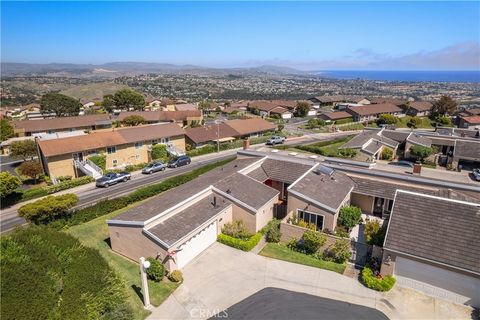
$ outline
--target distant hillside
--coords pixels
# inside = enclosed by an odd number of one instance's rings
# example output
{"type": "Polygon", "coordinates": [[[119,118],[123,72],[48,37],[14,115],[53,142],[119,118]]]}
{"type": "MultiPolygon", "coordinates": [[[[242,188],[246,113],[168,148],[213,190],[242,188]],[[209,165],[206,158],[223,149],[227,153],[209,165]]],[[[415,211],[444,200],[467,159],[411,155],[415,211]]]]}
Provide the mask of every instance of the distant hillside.
{"type": "Polygon", "coordinates": [[[102,100],[104,95],[112,94],[121,89],[128,88],[128,86],[114,83],[112,82],[104,82],[100,83],[96,83],[80,85],[75,86],[65,90],[61,91],[61,93],[77,99],[96,101],[98,100],[102,100]]]}
{"type": "Polygon", "coordinates": [[[209,68],[191,65],[178,65],[162,63],[126,62],[114,62],[97,65],[87,64],[64,64],[60,63],[42,64],[14,63],[3,62],[1,65],[1,74],[3,77],[12,76],[49,76],[103,78],[109,78],[130,75],[134,75],[152,73],[164,73],[168,74],[173,73],[212,75],[239,74],[243,75],[250,74],[254,75],[259,74],[270,74],[274,75],[293,74],[302,74],[306,73],[292,68],[266,65],[257,67],[245,68],[209,68]]]}

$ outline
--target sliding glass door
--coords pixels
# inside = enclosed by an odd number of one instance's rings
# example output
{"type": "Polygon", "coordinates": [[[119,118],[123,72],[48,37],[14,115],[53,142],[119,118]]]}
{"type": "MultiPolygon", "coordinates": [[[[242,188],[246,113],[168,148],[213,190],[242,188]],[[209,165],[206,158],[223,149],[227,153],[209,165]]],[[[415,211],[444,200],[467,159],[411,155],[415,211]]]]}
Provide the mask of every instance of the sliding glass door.
{"type": "Polygon", "coordinates": [[[297,209],[297,212],[298,218],[310,223],[316,225],[318,231],[319,230],[323,230],[324,220],[324,216],[319,214],[314,213],[299,209],[297,209]]]}

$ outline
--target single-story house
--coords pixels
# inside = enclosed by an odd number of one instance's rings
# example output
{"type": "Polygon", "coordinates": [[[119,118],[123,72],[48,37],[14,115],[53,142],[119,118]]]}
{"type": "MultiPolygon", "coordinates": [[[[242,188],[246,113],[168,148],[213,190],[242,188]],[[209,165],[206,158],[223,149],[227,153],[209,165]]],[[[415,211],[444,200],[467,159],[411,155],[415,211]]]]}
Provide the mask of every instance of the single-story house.
{"type": "Polygon", "coordinates": [[[398,190],[395,196],[393,208],[390,217],[385,239],[381,271],[383,275],[394,275],[397,280],[397,285],[421,291],[427,294],[480,308],[480,231],[480,203],[447,198],[408,191],[398,190]]]}
{"type": "Polygon", "coordinates": [[[402,109],[395,105],[390,103],[384,103],[382,104],[373,104],[361,106],[356,106],[348,108],[345,110],[353,116],[355,121],[364,121],[375,120],[382,114],[390,114],[398,117],[402,116],[402,109]]]}
{"type": "Polygon", "coordinates": [[[383,104],[388,103],[396,105],[398,107],[400,107],[405,104],[406,101],[404,99],[392,98],[380,97],[376,97],[370,99],[371,104],[383,104]]]}
{"type": "Polygon", "coordinates": [[[49,119],[29,120],[13,121],[14,133],[19,136],[30,136],[38,134],[47,134],[59,132],[86,131],[109,128],[111,125],[111,121],[108,114],[97,114],[91,115],[65,117],[61,117],[49,119]]]}
{"type": "Polygon", "coordinates": [[[312,103],[313,107],[317,109],[321,107],[328,106],[336,107],[339,104],[352,104],[367,105],[371,103],[369,99],[361,96],[355,96],[333,95],[325,95],[321,96],[317,96],[307,99],[312,103]]]}
{"type": "Polygon", "coordinates": [[[85,175],[99,176],[100,170],[88,162],[88,156],[102,154],[106,156],[105,165],[106,169],[121,168],[130,165],[145,163],[151,161],[150,151],[153,144],[160,143],[167,144],[170,149],[185,151],[184,130],[177,125],[170,123],[115,129],[104,131],[95,131],[88,134],[79,136],[47,140],[37,139],[38,150],[45,173],[52,177],[67,176],[76,177],[85,175]]]}
{"type": "Polygon", "coordinates": [[[351,119],[353,123],[353,116],[349,113],[345,111],[334,111],[336,112],[331,112],[323,113],[319,115],[319,118],[328,121],[332,121],[332,122],[336,121],[341,120],[351,119]]]}
{"type": "Polygon", "coordinates": [[[425,101],[414,101],[410,103],[408,108],[406,105],[403,105],[404,110],[407,115],[422,117],[423,116],[429,116],[431,112],[432,104],[431,102],[425,101]]]}
{"type": "Polygon", "coordinates": [[[229,126],[237,132],[239,133],[238,138],[245,138],[259,136],[264,134],[268,132],[272,132],[276,130],[277,126],[276,124],[260,118],[250,118],[248,119],[237,119],[225,121],[224,123],[229,126]]]}
{"type": "Polygon", "coordinates": [[[476,115],[477,116],[459,117],[459,121],[458,126],[460,128],[474,130],[480,130],[480,116],[476,115]]]}
{"type": "Polygon", "coordinates": [[[202,123],[203,119],[202,111],[198,110],[189,110],[185,111],[123,111],[119,113],[115,120],[119,121],[123,121],[127,117],[133,115],[137,115],[143,117],[148,124],[167,122],[173,122],[183,126],[189,125],[193,122],[202,123]]]}
{"type": "Polygon", "coordinates": [[[432,139],[426,137],[414,132],[411,132],[406,139],[405,150],[404,157],[408,159],[409,157],[410,159],[410,150],[412,146],[431,147],[432,143],[432,139]]]}
{"type": "Polygon", "coordinates": [[[378,131],[370,130],[365,130],[347,142],[340,147],[340,149],[352,149],[357,151],[357,155],[355,157],[356,160],[363,161],[374,161],[379,158],[384,148],[390,148],[395,156],[395,154],[399,145],[397,141],[388,138],[382,134],[383,130],[378,131]]]}
{"type": "Polygon", "coordinates": [[[468,140],[456,139],[454,143],[453,152],[452,166],[455,168],[461,165],[464,167],[466,166],[476,168],[480,168],[480,140],[476,141],[477,140],[468,140]]]}
{"type": "Polygon", "coordinates": [[[292,118],[293,114],[287,108],[280,106],[276,103],[271,101],[261,100],[257,100],[255,101],[250,101],[248,106],[248,110],[253,113],[254,113],[258,110],[261,116],[268,116],[277,115],[284,119],[288,119],[292,118]]]}
{"type": "Polygon", "coordinates": [[[185,130],[186,143],[194,147],[200,147],[207,144],[227,142],[237,139],[240,135],[237,131],[230,126],[224,123],[220,123],[218,124],[207,124],[201,127],[189,128],[185,130]]]}
{"type": "Polygon", "coordinates": [[[198,106],[194,104],[189,103],[185,103],[183,104],[175,104],[175,110],[178,111],[194,111],[198,110],[198,106]]]}

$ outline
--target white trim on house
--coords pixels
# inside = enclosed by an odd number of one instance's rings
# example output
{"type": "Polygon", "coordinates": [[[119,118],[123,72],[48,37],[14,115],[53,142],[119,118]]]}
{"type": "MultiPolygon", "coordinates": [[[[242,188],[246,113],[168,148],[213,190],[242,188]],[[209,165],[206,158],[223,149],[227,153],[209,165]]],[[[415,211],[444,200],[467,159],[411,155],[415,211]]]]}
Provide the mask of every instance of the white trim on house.
{"type": "Polygon", "coordinates": [[[290,191],[291,188],[302,179],[309,173],[318,166],[319,166],[319,163],[315,163],[312,167],[303,174],[288,187],[287,186],[287,191],[290,191]]]}
{"type": "Polygon", "coordinates": [[[107,220],[107,224],[125,225],[136,226],[143,227],[144,225],[145,224],[141,221],[133,221],[115,220],[107,220]]]}
{"type": "Polygon", "coordinates": [[[432,195],[414,192],[410,191],[402,190],[397,190],[397,192],[399,192],[416,195],[429,198],[436,199],[444,201],[448,201],[457,203],[469,205],[477,207],[480,207],[480,204],[471,202],[454,199],[446,198],[432,195]]]}
{"type": "Polygon", "coordinates": [[[254,167],[259,164],[263,163],[267,158],[268,160],[268,156],[264,156],[259,160],[238,171],[238,173],[240,173],[246,175],[255,169],[254,167]]]}
{"type": "Polygon", "coordinates": [[[166,249],[172,248],[171,247],[171,246],[167,244],[152,233],[147,229],[143,228],[142,231],[143,232],[161,245],[166,249]]]}

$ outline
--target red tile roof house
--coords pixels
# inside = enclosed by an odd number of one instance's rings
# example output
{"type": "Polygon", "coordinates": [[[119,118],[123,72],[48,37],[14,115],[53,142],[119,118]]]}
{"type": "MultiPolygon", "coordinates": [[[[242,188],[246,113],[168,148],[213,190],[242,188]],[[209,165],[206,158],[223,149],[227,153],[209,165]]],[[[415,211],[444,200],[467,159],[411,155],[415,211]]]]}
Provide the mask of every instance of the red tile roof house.
{"type": "Polygon", "coordinates": [[[248,110],[253,113],[257,110],[259,111],[261,116],[268,116],[277,115],[284,119],[288,119],[292,118],[293,114],[286,108],[281,106],[276,103],[271,101],[258,100],[256,101],[250,101],[248,106],[248,110]]]}
{"type": "Polygon", "coordinates": [[[463,117],[459,117],[459,121],[458,126],[460,128],[467,129],[471,129],[469,130],[475,129],[480,130],[480,115],[476,115],[478,116],[471,116],[463,117]]]}
{"type": "Polygon", "coordinates": [[[385,238],[381,272],[384,276],[392,274],[397,278],[397,285],[412,288],[433,296],[480,308],[480,202],[451,199],[409,191],[397,190],[385,238]]]}
{"type": "Polygon", "coordinates": [[[389,103],[385,103],[381,104],[373,104],[361,106],[356,106],[347,108],[346,111],[352,115],[357,122],[362,121],[376,120],[381,114],[390,114],[395,116],[400,117],[404,115],[401,108],[393,104],[389,103]]]}
{"type": "Polygon", "coordinates": [[[321,171],[319,165],[308,165],[257,157],[240,157],[232,162],[211,171],[193,180],[134,206],[108,221],[112,249],[120,254],[135,260],[142,256],[153,256],[161,260],[169,270],[182,268],[203,251],[216,241],[217,237],[225,223],[235,220],[242,220],[250,232],[257,232],[277,215],[277,203],[283,203],[288,198],[288,214],[299,213],[310,221],[314,222],[319,230],[334,229],[340,207],[349,202],[349,195],[354,186],[353,181],[344,174],[333,170],[321,171]]]}
{"type": "Polygon", "coordinates": [[[186,135],[187,143],[195,147],[199,147],[208,144],[216,143],[218,139],[221,142],[231,141],[237,139],[245,138],[262,135],[268,132],[272,132],[276,130],[277,126],[273,123],[260,118],[253,118],[249,119],[242,119],[230,120],[217,125],[206,125],[202,127],[192,128],[186,130],[186,135]]]}

